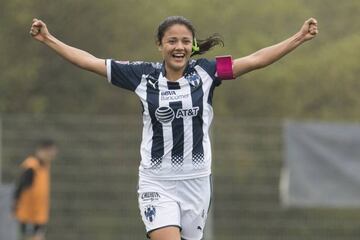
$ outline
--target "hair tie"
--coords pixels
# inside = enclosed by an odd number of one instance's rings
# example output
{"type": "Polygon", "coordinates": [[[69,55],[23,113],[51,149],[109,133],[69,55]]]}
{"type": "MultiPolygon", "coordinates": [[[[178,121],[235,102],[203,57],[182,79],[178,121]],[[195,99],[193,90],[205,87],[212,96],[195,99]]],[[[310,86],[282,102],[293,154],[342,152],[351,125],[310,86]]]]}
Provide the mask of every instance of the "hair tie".
{"type": "Polygon", "coordinates": [[[198,46],[196,38],[194,38],[193,41],[192,49],[192,53],[199,52],[200,51],[200,47],[198,46]]]}

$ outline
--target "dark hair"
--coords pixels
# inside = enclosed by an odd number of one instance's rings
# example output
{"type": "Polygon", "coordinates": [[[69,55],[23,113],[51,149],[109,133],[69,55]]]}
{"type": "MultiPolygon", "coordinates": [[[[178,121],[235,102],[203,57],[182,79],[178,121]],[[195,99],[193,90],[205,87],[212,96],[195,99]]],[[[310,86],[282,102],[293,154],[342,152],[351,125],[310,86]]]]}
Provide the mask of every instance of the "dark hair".
{"type": "Polygon", "coordinates": [[[39,140],[36,144],[36,150],[39,150],[48,149],[52,147],[55,147],[56,145],[55,141],[51,139],[43,139],[39,140]]]}
{"type": "Polygon", "coordinates": [[[224,46],[224,43],[222,38],[221,35],[216,33],[212,35],[205,39],[196,39],[195,29],[193,25],[189,20],[184,17],[180,16],[168,16],[158,27],[156,37],[158,45],[159,44],[161,44],[161,41],[164,36],[165,32],[172,26],[176,24],[184,25],[185,26],[191,31],[193,36],[193,41],[195,38],[199,49],[198,51],[193,51],[192,55],[190,56],[198,55],[202,54],[208,51],[217,45],[221,45],[224,46]]]}

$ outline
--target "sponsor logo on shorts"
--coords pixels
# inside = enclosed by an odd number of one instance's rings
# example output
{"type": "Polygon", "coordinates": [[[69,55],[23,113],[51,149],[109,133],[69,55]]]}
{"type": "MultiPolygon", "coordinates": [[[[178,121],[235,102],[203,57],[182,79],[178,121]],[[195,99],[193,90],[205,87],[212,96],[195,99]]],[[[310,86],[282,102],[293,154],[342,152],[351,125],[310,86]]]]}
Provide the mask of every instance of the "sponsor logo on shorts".
{"type": "Polygon", "coordinates": [[[156,214],[156,209],[153,205],[149,205],[145,207],[144,214],[146,218],[149,222],[153,222],[155,220],[156,214]]]}
{"type": "Polygon", "coordinates": [[[141,194],[141,199],[144,201],[155,201],[160,199],[160,194],[157,192],[145,192],[141,194]]]}

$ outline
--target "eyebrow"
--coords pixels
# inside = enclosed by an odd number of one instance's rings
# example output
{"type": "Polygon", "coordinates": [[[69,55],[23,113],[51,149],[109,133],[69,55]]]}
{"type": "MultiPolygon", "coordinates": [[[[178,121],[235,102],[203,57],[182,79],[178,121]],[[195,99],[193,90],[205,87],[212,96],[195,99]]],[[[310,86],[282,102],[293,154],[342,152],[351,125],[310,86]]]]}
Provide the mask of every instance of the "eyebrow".
{"type": "MultiPolygon", "coordinates": [[[[179,39],[177,37],[171,36],[167,38],[168,40],[179,39]]],[[[191,40],[191,38],[189,37],[182,37],[181,39],[191,40]]]]}

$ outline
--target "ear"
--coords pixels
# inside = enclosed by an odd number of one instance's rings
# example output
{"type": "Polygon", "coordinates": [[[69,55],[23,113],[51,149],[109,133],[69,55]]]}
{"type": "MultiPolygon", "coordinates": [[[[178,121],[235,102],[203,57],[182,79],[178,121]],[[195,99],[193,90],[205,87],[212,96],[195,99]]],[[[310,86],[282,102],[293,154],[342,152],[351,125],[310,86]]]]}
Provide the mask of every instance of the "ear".
{"type": "Polygon", "coordinates": [[[157,42],[158,50],[161,51],[162,51],[162,44],[159,42],[157,42]]]}

